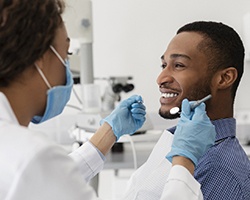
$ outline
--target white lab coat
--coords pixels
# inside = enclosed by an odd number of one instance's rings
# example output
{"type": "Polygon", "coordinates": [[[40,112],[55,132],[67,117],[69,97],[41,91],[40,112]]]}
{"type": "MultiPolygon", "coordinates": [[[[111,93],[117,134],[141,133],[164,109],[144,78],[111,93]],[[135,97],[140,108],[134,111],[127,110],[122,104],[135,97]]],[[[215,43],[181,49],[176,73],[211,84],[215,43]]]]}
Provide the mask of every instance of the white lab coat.
{"type": "MultiPolygon", "coordinates": [[[[95,148],[89,143],[85,143],[84,145],[68,156],[66,151],[58,145],[49,140],[42,134],[30,130],[25,127],[20,126],[5,96],[0,91],[0,200],[25,200],[29,199],[40,200],[80,200],[84,199],[88,200],[97,199],[95,192],[85,181],[89,180],[103,168],[103,161],[95,148]]],[[[176,200],[189,199],[195,199],[192,192],[197,190],[199,185],[185,168],[180,166],[172,167],[171,174],[166,182],[162,198],[168,200],[172,199],[176,200]],[[177,198],[178,193],[175,188],[181,188],[183,196],[177,198]]]]}

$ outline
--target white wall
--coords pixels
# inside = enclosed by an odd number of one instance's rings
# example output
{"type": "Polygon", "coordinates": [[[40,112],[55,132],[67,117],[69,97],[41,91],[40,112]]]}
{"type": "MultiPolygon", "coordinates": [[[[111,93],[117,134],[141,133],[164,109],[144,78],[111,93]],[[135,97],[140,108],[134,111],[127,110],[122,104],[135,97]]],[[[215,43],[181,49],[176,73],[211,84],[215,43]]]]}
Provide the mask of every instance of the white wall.
{"type": "MultiPolygon", "coordinates": [[[[242,36],[243,30],[243,15],[250,11],[250,0],[154,0],[92,0],[93,4],[93,18],[94,62],[94,76],[98,77],[119,76],[130,75],[134,77],[135,90],[128,95],[136,93],[143,95],[148,111],[157,111],[159,107],[159,98],[160,94],[156,83],[156,79],[161,70],[160,65],[160,58],[165,50],[170,39],[174,36],[177,29],[184,24],[197,20],[207,20],[220,21],[234,27],[237,32],[242,36]]],[[[246,80],[250,72],[249,68],[250,64],[247,63],[244,76],[238,92],[236,103],[236,108],[250,108],[250,96],[249,90],[250,80],[246,80]]],[[[129,94],[123,94],[124,98],[129,94]]]]}

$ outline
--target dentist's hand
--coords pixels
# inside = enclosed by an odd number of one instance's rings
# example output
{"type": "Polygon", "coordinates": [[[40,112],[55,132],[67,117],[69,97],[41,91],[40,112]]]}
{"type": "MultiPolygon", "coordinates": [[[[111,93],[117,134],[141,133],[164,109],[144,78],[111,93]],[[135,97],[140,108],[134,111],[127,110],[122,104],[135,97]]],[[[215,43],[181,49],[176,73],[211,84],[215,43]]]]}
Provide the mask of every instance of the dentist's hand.
{"type": "Polygon", "coordinates": [[[185,98],[182,103],[182,108],[181,117],[179,121],[175,132],[172,146],[171,150],[166,157],[171,163],[173,156],[183,156],[190,159],[194,164],[196,166],[201,156],[214,144],[216,133],[214,125],[211,122],[209,118],[206,114],[205,108],[205,104],[203,103],[197,107],[193,110],[191,110],[190,106],[193,102],[190,102],[185,98]]]}
{"type": "Polygon", "coordinates": [[[110,115],[100,121],[101,126],[104,122],[107,122],[112,128],[117,140],[123,135],[126,134],[132,134],[136,132],[139,128],[141,128],[146,119],[145,117],[146,113],[145,109],[146,109],[142,102],[142,97],[137,95],[134,95],[127,99],[122,101],[113,111],[110,115]]]}

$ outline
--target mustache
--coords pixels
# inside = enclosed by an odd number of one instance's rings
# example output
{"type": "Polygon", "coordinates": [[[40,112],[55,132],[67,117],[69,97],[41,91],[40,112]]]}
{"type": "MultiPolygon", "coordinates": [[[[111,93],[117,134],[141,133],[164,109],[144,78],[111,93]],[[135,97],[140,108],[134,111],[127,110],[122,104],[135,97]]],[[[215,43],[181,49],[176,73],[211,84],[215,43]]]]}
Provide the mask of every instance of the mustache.
{"type": "Polygon", "coordinates": [[[171,87],[168,83],[164,83],[160,85],[159,88],[161,88],[168,89],[174,91],[178,93],[182,90],[179,89],[174,87],[171,87]]]}

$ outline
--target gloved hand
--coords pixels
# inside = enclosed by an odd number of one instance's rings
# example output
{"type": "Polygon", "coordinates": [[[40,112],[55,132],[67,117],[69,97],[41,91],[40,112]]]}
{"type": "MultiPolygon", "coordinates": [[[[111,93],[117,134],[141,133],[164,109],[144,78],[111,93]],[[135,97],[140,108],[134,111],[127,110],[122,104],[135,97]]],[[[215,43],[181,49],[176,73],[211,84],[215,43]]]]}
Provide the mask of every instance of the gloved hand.
{"type": "Polygon", "coordinates": [[[166,158],[171,162],[173,157],[179,155],[191,159],[195,166],[196,166],[200,157],[214,144],[216,133],[214,125],[211,122],[209,118],[206,114],[205,107],[204,103],[201,104],[193,110],[191,110],[190,105],[195,102],[190,102],[185,98],[182,103],[182,108],[181,117],[177,125],[176,132],[175,130],[171,151],[167,154],[166,158]]]}
{"type": "Polygon", "coordinates": [[[142,97],[137,95],[134,95],[129,98],[125,100],[122,101],[113,111],[110,115],[100,121],[101,126],[104,122],[106,122],[111,126],[114,133],[117,139],[118,140],[122,135],[127,134],[131,134],[135,133],[135,131],[142,127],[142,126],[146,119],[145,116],[146,112],[145,109],[146,109],[142,102],[142,97]]]}

